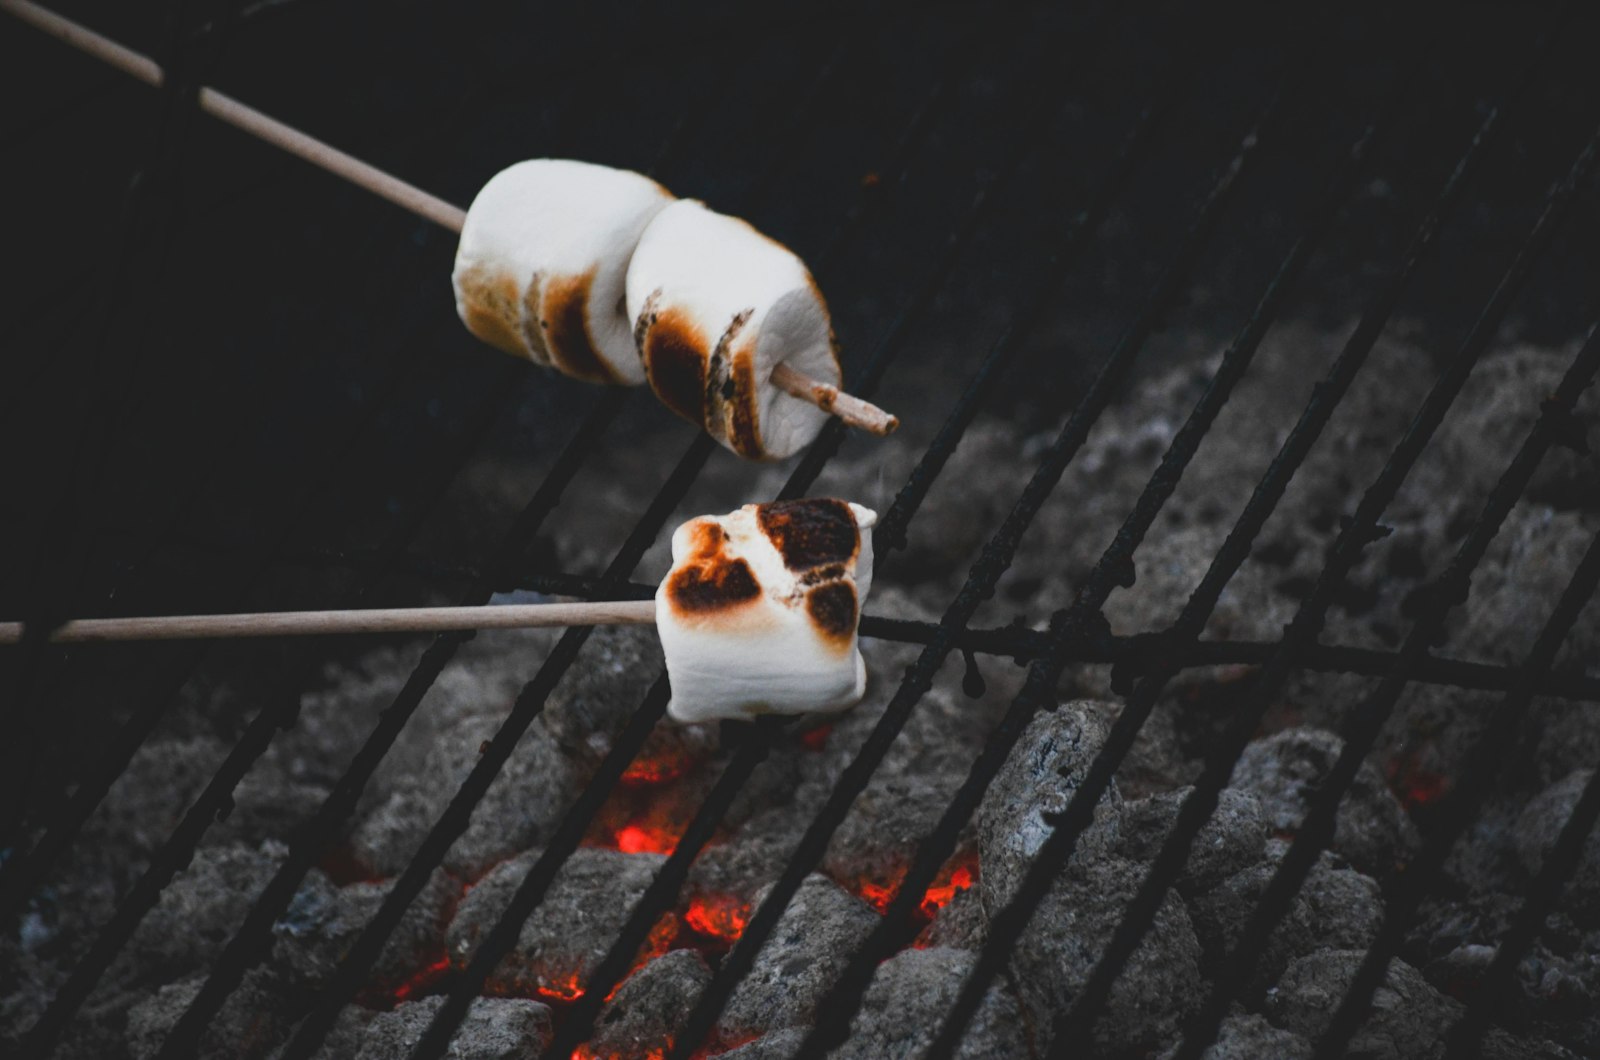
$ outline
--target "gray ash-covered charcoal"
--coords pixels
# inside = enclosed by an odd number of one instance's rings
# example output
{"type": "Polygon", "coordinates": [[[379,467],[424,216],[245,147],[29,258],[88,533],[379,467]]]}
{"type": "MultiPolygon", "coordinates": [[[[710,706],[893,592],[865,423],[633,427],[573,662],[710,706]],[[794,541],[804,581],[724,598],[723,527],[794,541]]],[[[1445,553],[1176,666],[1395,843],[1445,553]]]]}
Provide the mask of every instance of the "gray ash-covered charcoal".
{"type": "MultiPolygon", "coordinates": [[[[1470,375],[1450,415],[1443,421],[1435,444],[1443,461],[1481,490],[1490,488],[1499,469],[1526,437],[1540,413],[1541,399],[1554,392],[1572,357],[1569,351],[1518,345],[1485,357],[1470,375]]],[[[1600,510],[1600,465],[1595,462],[1600,450],[1600,392],[1591,387],[1580,397],[1572,418],[1570,439],[1588,447],[1588,453],[1557,444],[1543,457],[1525,493],[1530,500],[1558,509],[1600,510]]]]}
{"type": "MultiPolygon", "coordinates": [[[[1593,770],[1580,770],[1552,785],[1529,802],[1518,820],[1516,832],[1516,846],[1524,867],[1531,876],[1540,872],[1545,859],[1554,848],[1564,826],[1593,775],[1593,770]]],[[[1577,864],[1569,874],[1560,905],[1589,926],[1600,924],[1600,829],[1594,829],[1586,838],[1577,864]]]]}
{"type": "MultiPolygon", "coordinates": [[[[1226,788],[1220,795],[1217,807],[1194,840],[1189,857],[1177,884],[1181,893],[1191,894],[1209,889],[1227,877],[1261,859],[1267,836],[1260,803],[1252,792],[1226,788]]],[[[1118,854],[1135,862],[1148,863],[1155,859],[1173,825],[1182,804],[1192,789],[1185,787],[1167,793],[1122,803],[1118,854]]]]}
{"type": "MultiPolygon", "coordinates": [[[[984,908],[992,917],[1005,905],[1024,876],[1031,861],[1052,830],[1054,817],[1064,811],[1109,732],[1109,705],[1081,700],[1064,704],[1033,719],[988,790],[978,816],[981,886],[984,908]]],[[[1121,798],[1113,783],[1097,805],[1094,822],[1078,840],[1072,864],[1080,866],[1101,859],[1116,847],[1121,798]]]]}
{"type": "MultiPolygon", "coordinates": [[[[464,833],[453,843],[444,867],[467,880],[473,880],[495,864],[545,842],[584,778],[568,754],[559,748],[546,728],[537,720],[523,736],[475,810],[464,833]]],[[[354,860],[378,876],[393,876],[404,868],[478,760],[484,744],[495,736],[504,718],[494,715],[466,715],[436,730],[431,746],[416,770],[396,779],[387,797],[378,802],[355,828],[350,840],[354,860]]]]}
{"type": "MultiPolygon", "coordinates": [[[[356,882],[340,888],[323,873],[313,869],[274,929],[274,961],[287,975],[310,990],[320,989],[378,910],[394,881],[356,882]]],[[[372,969],[370,981],[377,990],[387,990],[412,978],[420,971],[436,964],[444,957],[446,921],[461,891],[460,882],[441,869],[436,871],[403,916],[372,969]]]]}
{"type": "Polygon", "coordinates": [[[979,886],[972,886],[956,892],[949,902],[940,909],[918,939],[918,944],[931,948],[950,948],[964,950],[978,950],[987,939],[987,918],[984,912],[979,886]]]}
{"type": "Polygon", "coordinates": [[[137,751],[86,825],[85,838],[98,852],[124,862],[152,851],[171,833],[227,754],[227,746],[212,737],[192,737],[148,742],[137,751]]]}
{"type": "MultiPolygon", "coordinates": [[[[536,1055],[551,1043],[552,1021],[550,1009],[537,1001],[519,998],[475,998],[455,1035],[446,1054],[449,1060],[522,1060],[536,1055]]],[[[443,997],[431,997],[398,1005],[394,1010],[378,1015],[365,1028],[354,1060],[390,1060],[410,1054],[445,1001],[443,997]]]]}
{"type": "MultiPolygon", "coordinates": [[[[1273,862],[1260,862],[1239,871],[1204,893],[1190,897],[1186,906],[1203,952],[1203,966],[1208,973],[1217,974],[1224,959],[1238,945],[1250,916],[1265,890],[1275,868],[1273,862]]],[[[1310,914],[1304,896],[1296,896],[1267,941],[1243,986],[1246,995],[1253,997],[1273,984],[1293,959],[1316,948],[1310,926],[1310,914]]]]}
{"type": "MultiPolygon", "coordinates": [[[[1221,542],[1215,529],[1203,526],[1190,526],[1168,531],[1144,545],[1137,554],[1137,580],[1132,587],[1113,592],[1103,610],[1115,633],[1130,635],[1165,629],[1176,620],[1183,604],[1204,577],[1221,542]]],[[[1206,636],[1211,639],[1272,640],[1294,614],[1295,599],[1277,589],[1278,576],[1271,568],[1247,564],[1228,582],[1205,626],[1206,636]]],[[[1178,684],[1193,683],[1179,675],[1178,684]]]]}
{"type": "MultiPolygon", "coordinates": [[[[1340,864],[1333,856],[1324,853],[1308,874],[1265,947],[1246,985],[1252,996],[1272,985],[1292,960],[1322,948],[1361,948],[1375,939],[1382,917],[1381,896],[1376,882],[1340,864]]],[[[1215,970],[1226,953],[1231,953],[1243,937],[1250,919],[1289,845],[1278,839],[1266,844],[1265,859],[1243,869],[1203,893],[1190,897],[1188,908],[1205,953],[1207,967],[1215,970]]]]}
{"type": "MultiPolygon", "coordinates": [[[[308,999],[267,969],[255,968],[246,973],[240,987],[231,993],[215,1016],[208,1020],[200,1035],[198,1052],[201,1057],[225,1057],[252,1060],[269,1056],[289,1034],[291,1021],[308,999]]],[[[198,974],[155,990],[127,1012],[126,1049],[132,1060],[147,1060],[157,1055],[169,1032],[174,1028],[201,989],[206,975],[198,974]]]]}
{"type": "Polygon", "coordinates": [[[738,985],[721,1016],[718,1029],[724,1038],[736,1039],[784,1028],[810,1025],[815,1016],[815,1007],[844,967],[846,959],[862,943],[878,919],[870,907],[823,876],[809,875],[784,911],[750,971],[738,985]]]}
{"type": "Polygon", "coordinates": [[[734,1040],[744,1042],[725,1052],[715,1054],[719,1060],[789,1060],[798,1054],[799,1049],[806,1035],[806,1030],[802,1028],[786,1028],[753,1039],[743,1038],[734,1040]]]}
{"type": "Polygon", "coordinates": [[[124,962],[138,957],[140,976],[154,982],[169,982],[198,969],[209,968],[288,851],[275,841],[256,848],[235,845],[201,848],[188,868],[176,877],[135,930],[133,950],[125,951],[124,962]]]}
{"type": "Polygon", "coordinates": [[[245,775],[232,793],[232,805],[224,818],[210,825],[203,839],[203,845],[243,844],[253,846],[290,835],[297,825],[315,814],[329,793],[329,789],[318,783],[297,780],[274,771],[256,770],[245,775]]]}
{"type": "Polygon", "coordinates": [[[595,1024],[594,1035],[588,1044],[589,1054],[599,1057],[642,1057],[661,1054],[674,1041],[695,1002],[710,979],[710,972],[703,958],[694,950],[683,949],[669,952],[647,963],[627,978],[608,1002],[595,1024]]]}
{"type": "MultiPolygon", "coordinates": [[[[1275,1027],[1259,1014],[1242,1013],[1229,1016],[1219,1027],[1216,1039],[1202,1054],[1202,1060],[1311,1060],[1313,1053],[1312,1042],[1290,1031],[1275,1027]]],[[[1168,1060],[1177,1054],[1175,1048],[1162,1055],[1161,1060],[1168,1060]]]]}
{"type": "MultiPolygon", "coordinates": [[[[621,626],[596,628],[583,650],[589,665],[571,670],[551,693],[541,719],[556,743],[587,770],[597,765],[642,702],[657,675],[665,671],[665,661],[657,635],[652,627],[621,626]]],[[[704,760],[715,747],[715,727],[708,726],[656,725],[636,761],[669,763],[687,768],[704,760]]]]}
{"type": "MultiPolygon", "coordinates": [[[[1257,794],[1267,823],[1278,834],[1292,834],[1299,828],[1323,779],[1329,774],[1343,747],[1343,741],[1332,732],[1305,728],[1287,730],[1248,745],[1233,772],[1231,785],[1257,794]]],[[[1354,782],[1341,800],[1336,819],[1333,849],[1360,870],[1381,880],[1389,878],[1412,856],[1419,844],[1415,826],[1376,768],[1369,761],[1360,767],[1354,782]]]]}
{"type": "MultiPolygon", "coordinates": [[[[660,855],[626,854],[604,849],[580,848],[569,858],[544,900],[522,925],[517,943],[491,974],[486,986],[491,993],[514,996],[539,996],[565,1000],[575,998],[611,945],[631,909],[665,860],[660,855]]],[[[466,966],[510,902],[537,857],[531,852],[495,867],[462,898],[447,934],[449,959],[458,967],[466,966]]]]}
{"type": "MultiPolygon", "coordinates": [[[[1600,516],[1589,512],[1556,511],[1539,504],[1524,502],[1512,509],[1472,578],[1470,600],[1451,614],[1447,644],[1452,652],[1509,664],[1518,663],[1529,650],[1600,526],[1600,516]]],[[[1557,657],[1556,667],[1569,669],[1589,667],[1600,650],[1600,611],[1588,607],[1580,612],[1557,657]]]]}
{"type": "Polygon", "coordinates": [[[1377,881],[1351,868],[1339,864],[1325,852],[1308,875],[1300,890],[1300,896],[1306,903],[1309,930],[1319,945],[1346,949],[1365,948],[1375,940],[1382,923],[1384,907],[1382,892],[1377,881]]]}
{"type": "Polygon", "coordinates": [[[749,906],[754,904],[756,895],[780,873],[803,831],[808,819],[789,808],[777,808],[769,811],[745,823],[724,841],[708,846],[692,865],[684,892],[688,900],[704,897],[720,903],[739,901],[749,906]]]}
{"type": "MultiPolygon", "coordinates": [[[[912,1060],[925,1054],[973,966],[975,957],[963,951],[935,948],[905,950],[880,965],[853,1024],[850,1040],[828,1055],[836,1060],[912,1060]]],[[[962,1060],[1002,1060],[1029,1056],[1030,1050],[1018,1002],[1002,984],[990,988],[973,1018],[961,1046],[954,1055],[962,1060]]]]}
{"type": "MultiPolygon", "coordinates": [[[[352,1060],[360,1051],[367,1026],[381,1013],[358,1004],[346,1006],[340,1013],[323,1042],[309,1060],[352,1060]]],[[[287,1042],[272,1055],[271,1060],[284,1060],[287,1049],[287,1042]]],[[[294,1031],[285,1036],[292,1040],[294,1031]]]]}
{"type": "MultiPolygon", "coordinates": [[[[1350,1055],[1382,1060],[1431,1060],[1443,1055],[1445,1034],[1462,1013],[1462,1005],[1436,991],[1416,969],[1399,959],[1391,960],[1383,985],[1374,993],[1367,1019],[1350,1042],[1350,1055]]],[[[1314,1039],[1326,1030],[1366,953],[1362,950],[1325,949],[1293,961],[1266,1000],[1266,1014],[1275,1025],[1314,1039]]]]}
{"type": "MultiPolygon", "coordinates": [[[[823,872],[855,891],[865,886],[884,892],[894,889],[905,875],[920,840],[932,831],[954,792],[956,776],[941,784],[922,776],[875,777],[853,804],[851,811],[831,841],[823,861],[823,872]]],[[[964,860],[973,856],[972,829],[966,829],[953,856],[964,860]]]]}
{"type": "MultiPolygon", "coordinates": [[[[1049,1038],[1053,1019],[1065,1012],[1081,991],[1145,874],[1145,865],[1107,856],[1063,876],[1039,905],[1011,956],[1011,976],[1037,1036],[1049,1038]]],[[[1205,985],[1200,975],[1200,946],[1181,898],[1169,892],[1138,949],[1123,967],[1094,1031],[1094,1055],[1133,1055],[1162,1046],[1200,1002],[1205,985]]]]}

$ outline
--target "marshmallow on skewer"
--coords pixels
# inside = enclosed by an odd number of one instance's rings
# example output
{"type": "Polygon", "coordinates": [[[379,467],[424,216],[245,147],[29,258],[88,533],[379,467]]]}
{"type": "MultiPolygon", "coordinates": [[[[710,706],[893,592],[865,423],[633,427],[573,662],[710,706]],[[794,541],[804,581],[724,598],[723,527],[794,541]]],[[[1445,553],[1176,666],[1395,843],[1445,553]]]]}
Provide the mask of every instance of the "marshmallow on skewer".
{"type": "Polygon", "coordinates": [[[590,382],[639,385],[645,374],[632,340],[631,318],[624,314],[625,277],[636,243],[651,220],[674,200],[668,191],[645,176],[624,170],[570,160],[538,159],[518,163],[497,174],[479,192],[466,214],[452,277],[459,316],[474,335],[504,351],[590,382]]]}
{"type": "Polygon", "coordinates": [[[716,213],[694,200],[678,200],[655,216],[640,239],[627,272],[627,308],[649,385],[669,408],[707,431],[721,443],[747,459],[780,459],[798,451],[818,435],[829,413],[780,389],[771,379],[773,370],[783,363],[820,383],[838,385],[841,377],[827,305],[806,266],[794,253],[737,218],[716,213]]]}
{"type": "Polygon", "coordinates": [[[743,719],[770,713],[837,713],[859,702],[866,688],[866,669],[856,641],[859,616],[872,579],[871,528],[878,518],[873,510],[837,499],[808,499],[746,506],[722,517],[702,516],[680,525],[672,539],[673,567],[656,592],[656,620],[672,690],[669,712],[676,721],[689,723],[723,719],[743,719]]]}

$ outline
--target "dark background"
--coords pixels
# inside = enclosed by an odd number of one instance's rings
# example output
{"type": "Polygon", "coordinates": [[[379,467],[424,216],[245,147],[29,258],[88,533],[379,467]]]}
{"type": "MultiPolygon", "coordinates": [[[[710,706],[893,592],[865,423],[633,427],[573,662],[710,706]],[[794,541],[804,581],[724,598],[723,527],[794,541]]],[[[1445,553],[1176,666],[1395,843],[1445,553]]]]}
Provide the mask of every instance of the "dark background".
{"type": "MultiPolygon", "coordinates": [[[[387,549],[371,604],[453,600],[458,580],[418,577],[416,567],[478,565],[598,399],[597,389],[539,371],[476,343],[455,320],[449,282],[454,236],[189,109],[184,88],[204,82],[462,206],[497,169],[526,157],[561,156],[650,170],[675,192],[744,216],[812,261],[834,310],[849,377],[881,339],[974,195],[1021,137],[1037,146],[877,395],[924,443],[1016,305],[1141,110],[1156,99],[1176,100],[1144,162],[1062,289],[1055,311],[987,411],[1034,430],[1054,425],[1137,308],[1212,180],[1290,70],[1287,103],[1210,244],[1193,295],[1146,348],[1145,369],[1215,352],[1247,314],[1352,140],[1410,74],[1399,116],[1285,314],[1330,329],[1350,322],[1399,252],[1488,107],[1511,97],[1506,126],[1391,328],[1436,358],[1451,351],[1595,120],[1594,13],[1545,2],[1305,7],[1259,4],[739,5],[440,3],[268,0],[228,11],[224,3],[51,5],[178,71],[170,91],[155,92],[7,17],[0,17],[0,211],[10,266],[1,296],[0,618],[327,607],[370,572],[373,549],[387,549]],[[903,180],[879,177],[911,116],[949,81],[903,180]],[[816,261],[841,219],[859,203],[871,214],[842,254],[816,261]],[[1060,95],[1016,94],[1040,69],[1067,67],[1060,95]]],[[[255,670],[270,685],[283,647],[260,643],[199,652],[187,646],[4,652],[0,687],[25,724],[5,767],[9,824],[62,782],[136,701],[195,672],[255,670]]],[[[530,570],[585,569],[617,545],[694,432],[636,391],[528,557],[530,570]]],[[[1598,235],[1592,195],[1540,265],[1507,336],[1552,345],[1573,340],[1600,309],[1600,285],[1576,263],[1598,235]]],[[[748,499],[757,470],[719,450],[684,511],[748,499]]]]}

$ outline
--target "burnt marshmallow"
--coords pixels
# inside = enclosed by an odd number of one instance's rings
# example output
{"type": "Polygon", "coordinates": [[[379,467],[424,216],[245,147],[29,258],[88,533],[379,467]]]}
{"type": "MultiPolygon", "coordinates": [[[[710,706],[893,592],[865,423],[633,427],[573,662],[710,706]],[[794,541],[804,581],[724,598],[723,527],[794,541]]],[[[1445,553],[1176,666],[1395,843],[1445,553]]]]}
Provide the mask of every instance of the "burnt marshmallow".
{"type": "Polygon", "coordinates": [[[656,620],[672,690],[669,712],[679,723],[748,718],[765,714],[838,713],[857,703],[866,690],[866,668],[858,646],[857,627],[872,575],[871,529],[877,513],[860,505],[835,499],[807,499],[745,506],[723,517],[701,516],[680,525],[672,539],[673,567],[656,591],[656,620]]]}
{"type": "Polygon", "coordinates": [[[796,254],[741,220],[712,211],[696,200],[678,200],[654,216],[637,245],[627,275],[627,311],[633,322],[635,344],[649,384],[663,403],[742,457],[760,460],[783,459],[812,442],[829,418],[829,413],[780,389],[770,377],[781,363],[819,382],[839,385],[841,374],[827,306],[808,269],[796,254]]]}
{"type": "Polygon", "coordinates": [[[473,200],[464,222],[452,276],[458,314],[473,335],[502,350],[591,383],[638,385],[644,382],[644,368],[634,347],[630,319],[624,311],[625,278],[637,243],[650,221],[675,200],[665,188],[638,173],[578,161],[539,159],[517,163],[494,176],[473,200]]]}

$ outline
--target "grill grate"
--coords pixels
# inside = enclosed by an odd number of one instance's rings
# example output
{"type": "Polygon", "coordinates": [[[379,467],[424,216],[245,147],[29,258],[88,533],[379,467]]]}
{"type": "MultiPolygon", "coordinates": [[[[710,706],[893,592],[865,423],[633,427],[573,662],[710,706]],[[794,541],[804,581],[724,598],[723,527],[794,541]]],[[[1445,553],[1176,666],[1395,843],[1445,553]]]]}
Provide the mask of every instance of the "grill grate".
{"type": "MultiPolygon", "coordinates": [[[[1238,143],[1133,321],[1123,332],[937,624],[868,616],[861,634],[925,646],[703,993],[669,1055],[686,1059],[707,1041],[723,1008],[950,654],[986,652],[1029,664],[1026,681],[914,859],[887,910],[838,978],[799,1054],[819,1057],[846,1038],[879,962],[911,940],[916,910],[1031,718],[1049,704],[1069,662],[1111,662],[1127,701],[1108,738],[1006,909],[990,919],[989,936],[929,1055],[952,1056],[987,989],[1058,875],[1168,682],[1183,668],[1236,661],[1262,667],[1056,1037],[1056,1054],[1088,1038],[1118,976],[1138,947],[1274,696],[1295,670],[1331,669],[1383,678],[1351,718],[1342,753],[1177,1054],[1195,1058],[1211,1043],[1269,936],[1332,836],[1334,815],[1404,689],[1417,680],[1506,692],[1468,762],[1486,775],[1535,694],[1600,701],[1600,679],[1551,668],[1557,651],[1600,580],[1600,538],[1589,549],[1529,655],[1515,667],[1435,657],[1431,651],[1451,611],[1466,601],[1470,577],[1600,364],[1600,332],[1589,337],[1396,652],[1320,644],[1321,628],[1337,588],[1384,529],[1378,523],[1591,178],[1600,132],[1579,153],[1393,453],[1330,549],[1325,568],[1279,642],[1201,641],[1201,633],[1225,588],[1375,346],[1502,122],[1504,106],[1489,110],[1401,256],[1291,431],[1173,627],[1131,637],[1113,636],[1101,610],[1117,588],[1133,584],[1133,558],[1368,164],[1382,131],[1408,97],[1414,36],[1428,28],[1421,18],[1387,38],[1396,69],[1382,109],[1343,155],[1316,205],[1131,511],[1072,602],[1044,631],[970,626],[1015,557],[1024,535],[1167,314],[1190,286],[1244,175],[1285,130],[1311,74],[1314,31],[1281,55],[1285,84],[1238,143]]],[[[654,591],[628,579],[715,452],[704,435],[689,445],[600,578],[529,573],[526,552],[629,399],[611,391],[596,401],[485,565],[443,568],[408,556],[425,518],[481,441],[491,415],[430,464],[418,506],[391,524],[375,550],[307,559],[362,572],[346,604],[361,600],[397,568],[471,586],[470,603],[515,586],[592,598],[640,598],[654,591]]],[[[1042,234],[1044,268],[962,392],[879,524],[879,552],[904,550],[912,521],[969,427],[1044,322],[1086,239],[1100,228],[1195,69],[1177,63],[1126,134],[1085,205],[1042,234]]],[[[372,775],[470,632],[438,635],[327,799],[296,832],[287,857],[261,892],[160,1051],[162,1058],[193,1054],[208,1024],[271,944],[271,928],[350,815],[372,775]]],[[[385,945],[580,652],[591,631],[570,629],[550,652],[281,1055],[315,1054],[345,1004],[361,991],[385,945]]],[[[24,1039],[22,1055],[46,1055],[277,733],[295,718],[281,705],[258,713],[24,1039]]],[[[669,694],[664,674],[655,681],[463,972],[412,1055],[420,1060],[443,1056],[459,1024],[664,714],[669,694]]],[[[547,1055],[565,1057],[583,1042],[659,916],[675,905],[694,862],[783,729],[770,718],[751,727],[564,1020],[547,1055]]],[[[0,916],[13,918],[57,865],[198,665],[198,650],[166,653],[133,714],[71,794],[56,801],[35,846],[0,869],[0,916]]],[[[853,391],[871,396],[951,280],[1013,178],[1050,132],[1049,116],[1026,122],[949,233],[941,252],[852,380],[853,391]]],[[[1488,796],[1484,786],[1456,790],[1388,903],[1386,919],[1317,1054],[1341,1055],[1443,861],[1488,796]]],[[[1587,787],[1480,988],[1479,1001],[1505,988],[1600,814],[1600,777],[1587,787]]],[[[891,5],[882,4],[837,44],[770,143],[774,146],[740,205],[748,211],[770,194],[829,88],[887,27],[891,5]]],[[[899,130],[881,174],[892,184],[953,105],[954,87],[1021,22],[982,16],[899,130]]],[[[285,505],[282,525],[252,549],[221,548],[239,577],[218,588],[217,600],[234,599],[284,551],[304,506],[285,505]]],[[[1001,111],[1059,97],[1082,65],[1046,51],[1049,62],[1017,79],[1001,111]]],[[[863,236],[878,200],[864,192],[839,219],[816,259],[824,270],[863,236]]],[[[835,421],[800,461],[779,497],[802,496],[813,486],[844,439],[835,421]]],[[[1454,1030],[1451,1055],[1465,1055],[1486,1030],[1490,1006],[1478,1002],[1454,1030]]],[[[675,157],[709,98],[697,95],[672,129],[657,164],[675,157]]],[[[1091,55],[1114,10],[1107,5],[1077,29],[1074,46],[1091,55]]],[[[293,655],[292,685],[309,684],[319,657],[310,647],[293,655]]],[[[334,480],[312,460],[296,476],[305,498],[334,480]]],[[[1507,99],[1519,98],[1548,53],[1541,47],[1507,99]]],[[[509,405],[513,388],[501,384],[485,396],[485,411],[509,405]]],[[[730,67],[706,92],[726,92],[737,79],[730,67]]],[[[154,538],[173,535],[177,514],[154,538]]]]}

